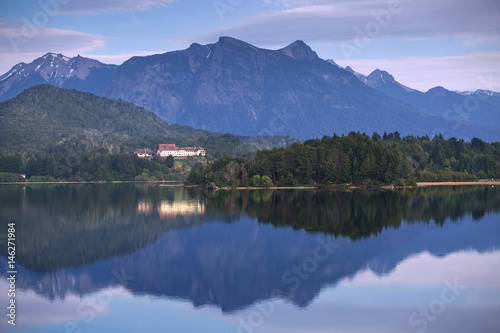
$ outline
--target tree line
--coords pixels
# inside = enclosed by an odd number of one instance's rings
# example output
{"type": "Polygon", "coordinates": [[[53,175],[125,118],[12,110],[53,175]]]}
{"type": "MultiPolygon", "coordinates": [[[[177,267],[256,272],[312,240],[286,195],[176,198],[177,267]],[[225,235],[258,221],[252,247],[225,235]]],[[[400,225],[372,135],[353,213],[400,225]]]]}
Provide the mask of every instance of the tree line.
{"type": "Polygon", "coordinates": [[[398,132],[380,135],[375,132],[371,137],[366,134],[352,132],[347,135],[329,137],[307,140],[303,144],[295,143],[286,148],[278,148],[258,151],[255,156],[244,158],[222,158],[213,163],[193,169],[186,180],[188,184],[207,186],[212,183],[220,187],[253,186],[270,187],[268,186],[327,185],[351,184],[373,186],[388,184],[401,186],[414,184],[418,181],[471,181],[479,179],[500,177],[500,142],[488,143],[474,137],[470,142],[454,138],[444,139],[442,135],[437,135],[432,139],[427,136],[420,137],[412,136],[401,137],[398,132]],[[262,181],[264,177],[269,178],[265,186],[262,181]]]}
{"type": "Polygon", "coordinates": [[[159,179],[184,181],[187,176],[187,172],[198,163],[201,159],[189,158],[183,163],[183,167],[173,169],[173,157],[169,158],[167,163],[163,158],[156,157],[150,160],[140,159],[132,155],[133,148],[154,147],[161,143],[170,142],[175,143],[179,146],[201,146],[208,152],[207,159],[220,158],[226,156],[234,157],[239,156],[250,156],[256,152],[256,147],[267,147],[274,144],[283,145],[296,140],[286,137],[259,137],[253,138],[243,137],[247,142],[242,142],[242,137],[228,133],[220,135],[187,137],[177,137],[147,136],[143,138],[133,138],[122,144],[110,144],[100,140],[95,141],[91,138],[72,138],[61,144],[42,149],[39,154],[27,153],[22,149],[15,150],[25,152],[21,154],[0,154],[0,182],[15,182],[25,180],[18,174],[26,174],[28,178],[38,181],[53,181],[57,180],[88,181],[101,180],[110,181],[135,180],[135,176],[141,176],[137,179],[159,179]]]}
{"type": "MultiPolygon", "coordinates": [[[[189,184],[208,186],[211,182],[220,187],[253,186],[261,187],[311,185],[322,186],[349,184],[375,186],[384,184],[411,185],[418,181],[468,181],[490,178],[500,178],[500,142],[488,143],[476,138],[468,142],[454,138],[444,139],[440,134],[431,139],[427,136],[418,137],[412,136],[401,137],[398,132],[380,135],[375,132],[371,137],[365,134],[352,132],[347,135],[335,135],[293,144],[288,147],[257,151],[254,155],[243,157],[222,157],[210,163],[194,157],[188,158],[175,166],[173,158],[161,158],[143,159],[131,154],[123,147],[113,154],[105,148],[96,148],[84,153],[77,150],[57,151],[27,158],[18,154],[0,155],[0,182],[18,181],[23,172],[30,181],[53,181],[57,180],[82,181],[184,180],[189,184]]],[[[227,142],[235,139],[231,134],[207,139],[207,143],[221,143],[221,150],[214,155],[220,156],[224,154],[234,156],[234,148],[241,144],[238,140],[231,145],[227,142]]],[[[215,144],[211,151],[217,151],[215,144]]]]}
{"type": "Polygon", "coordinates": [[[25,174],[27,181],[55,181],[59,180],[68,181],[129,181],[170,180],[183,181],[187,175],[186,170],[199,163],[199,159],[195,157],[189,157],[176,165],[172,155],[165,158],[156,156],[151,159],[140,158],[135,155],[125,153],[111,154],[104,148],[100,148],[82,155],[74,153],[64,154],[60,153],[52,154],[45,154],[29,158],[25,163],[20,155],[15,154],[0,156],[0,182],[9,182],[25,180],[18,174],[25,174]]]}

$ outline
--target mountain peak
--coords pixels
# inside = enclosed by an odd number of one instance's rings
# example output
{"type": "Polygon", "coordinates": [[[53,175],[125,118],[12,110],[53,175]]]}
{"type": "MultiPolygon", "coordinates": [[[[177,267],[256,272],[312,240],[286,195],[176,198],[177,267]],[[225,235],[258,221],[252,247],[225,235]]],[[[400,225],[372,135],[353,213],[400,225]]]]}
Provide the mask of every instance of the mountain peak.
{"type": "Polygon", "coordinates": [[[339,68],[343,68],[336,63],[335,62],[334,60],[330,59],[326,59],[325,61],[339,68]]]}
{"type": "Polygon", "coordinates": [[[70,58],[60,53],[49,52],[27,64],[23,63],[17,64],[8,72],[0,76],[0,102],[13,97],[22,91],[34,85],[41,84],[50,84],[58,87],[77,88],[87,91],[98,92],[105,83],[105,79],[109,78],[116,67],[115,65],[107,65],[92,59],[81,57],[70,58]]]}
{"type": "Polygon", "coordinates": [[[381,70],[377,68],[377,69],[372,72],[372,73],[368,75],[367,79],[377,80],[381,80],[385,83],[390,83],[395,82],[395,80],[393,76],[386,71],[382,70],[381,70]]]}
{"type": "Polygon", "coordinates": [[[364,79],[364,82],[369,86],[373,88],[384,86],[384,85],[397,83],[392,75],[387,72],[388,71],[381,70],[377,68],[364,79]]]}
{"type": "Polygon", "coordinates": [[[350,73],[353,74],[356,72],[351,68],[353,67],[348,66],[347,65],[344,69],[350,73]]]}
{"type": "Polygon", "coordinates": [[[67,57],[60,53],[56,53],[58,54],[52,52],[49,52],[40,58],[44,60],[51,59],[60,59],[66,61],[66,62],[71,60],[71,58],[67,57]]]}
{"type": "Polygon", "coordinates": [[[219,43],[221,44],[226,43],[231,43],[240,42],[244,43],[242,41],[232,37],[228,36],[220,36],[218,42],[219,43]]]}
{"type": "Polygon", "coordinates": [[[441,86],[437,86],[433,88],[432,88],[427,91],[427,95],[428,94],[436,96],[442,96],[449,92],[451,92],[450,91],[441,86]]]}
{"type": "Polygon", "coordinates": [[[232,37],[226,36],[221,36],[216,44],[217,45],[224,47],[230,46],[235,47],[235,46],[242,47],[250,47],[255,48],[254,46],[241,40],[232,37]]]}
{"type": "Polygon", "coordinates": [[[307,44],[300,40],[297,40],[291,44],[279,50],[280,51],[286,55],[298,60],[314,60],[318,58],[317,54],[310,48],[307,44]]]}
{"type": "Polygon", "coordinates": [[[490,96],[500,96],[500,93],[495,91],[485,90],[481,89],[477,89],[477,90],[473,92],[474,94],[490,96]]]}
{"type": "Polygon", "coordinates": [[[222,49],[243,50],[257,50],[258,48],[250,44],[238,39],[232,37],[224,36],[220,36],[218,42],[216,42],[218,43],[205,45],[204,47],[208,47],[212,48],[213,45],[222,49]]]}
{"type": "Polygon", "coordinates": [[[353,70],[352,67],[348,66],[347,66],[343,69],[346,71],[354,75],[361,81],[366,83],[365,81],[367,77],[367,76],[364,75],[353,70]]]}

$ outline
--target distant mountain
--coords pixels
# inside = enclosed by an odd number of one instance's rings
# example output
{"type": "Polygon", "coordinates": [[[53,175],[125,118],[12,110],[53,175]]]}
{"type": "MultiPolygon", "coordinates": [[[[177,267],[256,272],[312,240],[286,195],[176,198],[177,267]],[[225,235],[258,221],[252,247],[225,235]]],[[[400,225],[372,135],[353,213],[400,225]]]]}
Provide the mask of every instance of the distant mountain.
{"type": "Polygon", "coordinates": [[[102,92],[107,97],[126,100],[153,111],[166,121],[216,131],[248,135],[273,133],[307,138],[357,131],[369,133],[387,131],[421,135],[435,133],[437,129],[445,135],[468,138],[479,136],[487,140],[500,139],[497,129],[465,124],[456,132],[444,118],[429,115],[364,85],[353,75],[340,68],[334,63],[323,60],[302,41],[297,41],[280,50],[265,50],[229,37],[221,37],[217,43],[208,45],[192,44],[189,49],[144,57],[134,57],[119,66],[102,92]]]}
{"type": "Polygon", "coordinates": [[[364,75],[355,71],[349,66],[348,66],[343,69],[354,75],[359,78],[362,82],[366,77],[366,75],[364,75]]]}
{"type": "MultiPolygon", "coordinates": [[[[392,97],[409,104],[418,109],[437,116],[443,117],[448,122],[453,124],[462,126],[463,124],[474,123],[481,125],[493,125],[500,129],[500,93],[483,90],[478,90],[474,92],[453,92],[441,87],[436,87],[429,90],[425,93],[405,86],[395,80],[388,72],[377,69],[367,76],[357,75],[360,81],[371,87],[392,97]]],[[[355,72],[351,69],[346,67],[345,70],[351,72],[355,72]]],[[[476,136],[481,137],[481,133],[476,136]]],[[[456,131],[460,131],[459,127],[456,131]]]]}
{"type": "Polygon", "coordinates": [[[422,93],[416,90],[403,85],[396,81],[392,75],[391,76],[388,72],[377,69],[369,75],[363,77],[362,82],[373,88],[390,95],[391,96],[408,103],[422,94],[422,93]]]}
{"type": "Polygon", "coordinates": [[[9,71],[0,77],[0,102],[10,99],[26,89],[38,84],[49,84],[57,87],[61,87],[71,89],[75,89],[86,92],[98,93],[110,79],[113,72],[117,66],[104,64],[99,61],[79,56],[73,58],[69,58],[61,54],[48,53],[28,64],[20,63],[15,66],[9,71]]]}
{"type": "Polygon", "coordinates": [[[30,86],[43,83],[90,92],[113,99],[121,99],[152,111],[168,122],[218,132],[227,132],[242,135],[289,135],[304,139],[357,131],[369,133],[398,131],[402,134],[431,135],[441,132],[445,136],[469,139],[476,137],[489,141],[500,140],[499,96],[479,100],[478,108],[473,112],[454,113],[453,108],[466,102],[467,96],[447,91],[430,91],[425,93],[400,85],[389,73],[378,70],[367,76],[357,73],[349,67],[342,69],[332,60],[323,60],[302,41],[297,41],[279,50],[262,49],[231,37],[221,37],[217,43],[205,45],[194,43],[188,49],[143,57],[134,57],[119,66],[106,65],[94,60],[80,57],[70,58],[50,53],[28,64],[21,63],[0,77],[0,101],[13,97],[30,86]]]}
{"type": "Polygon", "coordinates": [[[456,92],[458,93],[465,96],[472,96],[482,100],[496,107],[500,108],[500,93],[498,92],[491,91],[478,89],[478,90],[471,92],[470,91],[464,92],[456,92]]]}

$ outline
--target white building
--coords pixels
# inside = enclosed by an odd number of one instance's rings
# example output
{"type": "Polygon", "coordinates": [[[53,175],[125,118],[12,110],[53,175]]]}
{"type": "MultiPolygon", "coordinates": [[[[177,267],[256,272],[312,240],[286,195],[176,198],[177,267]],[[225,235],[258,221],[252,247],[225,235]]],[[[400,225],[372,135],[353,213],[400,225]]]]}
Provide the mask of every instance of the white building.
{"type": "Polygon", "coordinates": [[[201,147],[178,147],[174,144],[159,144],[159,145],[156,151],[156,155],[165,157],[168,156],[205,156],[207,152],[201,147]]]}

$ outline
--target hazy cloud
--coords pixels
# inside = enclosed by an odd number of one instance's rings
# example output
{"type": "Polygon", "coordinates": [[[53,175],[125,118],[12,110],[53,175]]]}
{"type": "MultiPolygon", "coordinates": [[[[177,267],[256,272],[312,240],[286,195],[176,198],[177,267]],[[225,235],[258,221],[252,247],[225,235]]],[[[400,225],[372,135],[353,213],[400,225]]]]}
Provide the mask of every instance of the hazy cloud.
{"type": "Polygon", "coordinates": [[[2,62],[0,62],[0,73],[5,73],[15,64],[21,62],[30,62],[48,52],[62,53],[68,56],[73,56],[94,51],[105,46],[107,37],[99,35],[59,29],[43,27],[33,27],[29,28],[25,26],[9,24],[0,22],[0,53],[2,56],[2,62]]]}
{"type": "Polygon", "coordinates": [[[292,39],[303,39],[308,42],[351,42],[356,36],[356,29],[364,30],[370,22],[377,22],[377,15],[381,21],[381,28],[374,38],[406,38],[410,39],[444,37],[473,37],[479,35],[500,35],[500,3],[496,0],[438,0],[366,0],[360,1],[288,0],[266,1],[280,8],[271,13],[257,16],[196,36],[203,41],[213,40],[222,35],[228,35],[261,45],[287,44],[292,39]],[[387,13],[389,7],[394,9],[390,17],[381,15],[382,12],[387,13]]]}
{"type": "Polygon", "coordinates": [[[136,11],[145,11],[155,7],[166,5],[176,0],[87,0],[83,1],[73,0],[61,6],[61,13],[64,14],[75,15],[98,14],[102,14],[104,13],[109,14],[136,11]]]}

